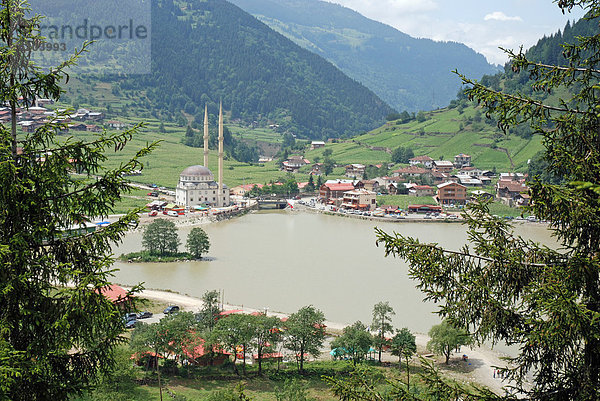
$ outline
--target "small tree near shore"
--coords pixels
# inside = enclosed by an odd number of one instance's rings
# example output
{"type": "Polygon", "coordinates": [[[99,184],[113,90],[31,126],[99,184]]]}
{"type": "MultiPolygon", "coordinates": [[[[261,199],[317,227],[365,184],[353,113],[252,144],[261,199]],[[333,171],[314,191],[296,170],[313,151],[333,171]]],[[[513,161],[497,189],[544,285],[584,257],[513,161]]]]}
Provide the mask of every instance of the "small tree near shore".
{"type": "Polygon", "coordinates": [[[410,367],[409,363],[410,359],[417,350],[416,343],[416,339],[414,334],[412,334],[408,328],[404,328],[397,331],[397,334],[392,338],[391,342],[392,354],[399,356],[399,368],[401,368],[401,361],[403,356],[406,362],[407,378],[407,386],[410,390],[410,367]]]}
{"type": "Polygon", "coordinates": [[[373,306],[373,314],[372,329],[378,333],[374,338],[374,344],[378,350],[378,360],[381,364],[381,359],[383,347],[389,344],[389,341],[385,339],[385,334],[393,332],[394,329],[391,323],[391,317],[396,314],[393,309],[389,304],[389,302],[380,302],[373,306]]]}
{"type": "Polygon", "coordinates": [[[471,341],[469,334],[463,330],[454,327],[446,321],[444,321],[440,324],[432,327],[429,332],[431,339],[427,345],[427,349],[445,356],[445,363],[448,364],[450,356],[453,350],[462,345],[468,345],[471,341]]]}
{"type": "Polygon", "coordinates": [[[199,227],[194,227],[190,232],[187,238],[186,247],[188,251],[193,257],[197,259],[201,259],[203,254],[209,251],[210,246],[210,242],[208,236],[204,230],[199,227]]]}

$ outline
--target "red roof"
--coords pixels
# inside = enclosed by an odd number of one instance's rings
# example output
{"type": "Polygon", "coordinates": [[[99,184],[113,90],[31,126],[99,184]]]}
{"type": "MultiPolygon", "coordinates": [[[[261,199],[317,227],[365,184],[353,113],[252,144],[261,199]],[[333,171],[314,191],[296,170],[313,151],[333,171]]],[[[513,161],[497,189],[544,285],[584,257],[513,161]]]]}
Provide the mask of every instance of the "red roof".
{"type": "Polygon", "coordinates": [[[526,185],[521,183],[522,182],[510,181],[499,181],[498,184],[498,188],[503,189],[505,189],[510,192],[519,192],[526,191],[529,189],[526,185]]]}
{"type": "Polygon", "coordinates": [[[409,167],[403,168],[395,171],[395,173],[404,174],[424,174],[429,172],[428,170],[421,168],[413,166],[409,167]]]}
{"type": "MultiPolygon", "coordinates": [[[[199,338],[196,344],[183,344],[182,349],[183,353],[189,358],[194,359],[200,358],[207,354],[207,351],[204,346],[206,340],[199,338]]],[[[216,353],[228,355],[231,355],[231,353],[224,351],[215,344],[213,347],[213,352],[216,353]]]]}
{"type": "Polygon", "coordinates": [[[241,188],[245,190],[252,190],[256,185],[258,188],[262,188],[265,186],[261,184],[243,184],[245,185],[240,185],[241,188]]]}
{"type": "Polygon", "coordinates": [[[127,291],[121,287],[112,283],[110,286],[104,287],[99,292],[114,303],[125,301],[128,297],[127,291]]]}
{"type": "Polygon", "coordinates": [[[244,311],[240,309],[234,309],[236,310],[232,310],[222,311],[218,315],[225,316],[232,314],[241,313],[244,311]]]}
{"type": "Polygon", "coordinates": [[[346,191],[353,190],[355,189],[353,184],[349,183],[328,183],[324,184],[329,190],[334,191],[346,191]]]}
{"type": "Polygon", "coordinates": [[[420,155],[422,156],[417,156],[410,159],[410,160],[419,161],[432,161],[434,160],[430,157],[425,155],[420,155]]]}

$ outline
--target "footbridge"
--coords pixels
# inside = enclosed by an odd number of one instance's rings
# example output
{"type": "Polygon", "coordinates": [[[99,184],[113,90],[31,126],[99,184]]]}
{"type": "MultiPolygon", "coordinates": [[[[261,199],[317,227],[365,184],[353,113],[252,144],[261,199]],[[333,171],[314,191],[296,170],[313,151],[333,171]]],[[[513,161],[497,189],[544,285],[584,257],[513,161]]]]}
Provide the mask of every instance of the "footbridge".
{"type": "Polygon", "coordinates": [[[257,200],[259,209],[284,209],[288,204],[286,198],[272,197],[261,197],[256,199],[257,200]]]}

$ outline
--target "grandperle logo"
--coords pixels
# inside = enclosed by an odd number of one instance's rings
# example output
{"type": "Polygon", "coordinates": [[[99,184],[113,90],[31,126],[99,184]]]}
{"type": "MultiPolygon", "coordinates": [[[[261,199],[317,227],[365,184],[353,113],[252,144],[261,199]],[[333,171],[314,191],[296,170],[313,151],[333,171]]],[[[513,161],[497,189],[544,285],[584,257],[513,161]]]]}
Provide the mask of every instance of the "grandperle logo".
{"type": "Polygon", "coordinates": [[[148,38],[148,28],[143,24],[138,24],[131,18],[125,23],[104,25],[91,23],[86,17],[81,23],[74,26],[70,24],[60,25],[40,25],[40,31],[42,35],[51,40],[71,40],[75,39],[88,40],[132,40],[136,39],[143,40],[148,38]]]}

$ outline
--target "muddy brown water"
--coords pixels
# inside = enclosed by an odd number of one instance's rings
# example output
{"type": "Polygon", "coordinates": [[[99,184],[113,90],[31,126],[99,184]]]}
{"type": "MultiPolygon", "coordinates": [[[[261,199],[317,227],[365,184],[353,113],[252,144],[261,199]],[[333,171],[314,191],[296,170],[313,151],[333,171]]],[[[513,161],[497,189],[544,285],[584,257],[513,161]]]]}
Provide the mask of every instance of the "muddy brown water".
{"type": "MultiPolygon", "coordinates": [[[[370,324],[373,305],[381,301],[388,301],[396,313],[393,320],[394,327],[407,327],[414,331],[427,332],[431,326],[439,322],[434,304],[423,302],[423,294],[415,288],[415,282],[408,277],[406,264],[401,260],[385,256],[382,247],[376,247],[374,229],[377,225],[388,232],[396,231],[429,242],[436,242],[450,249],[460,249],[467,241],[465,226],[453,223],[378,222],[318,214],[283,210],[253,213],[234,219],[202,226],[210,237],[211,245],[207,260],[192,262],[162,263],[115,263],[116,272],[114,281],[124,285],[132,285],[143,281],[147,288],[166,289],[198,297],[208,290],[224,290],[225,303],[291,313],[306,305],[313,305],[324,312],[327,320],[343,323],[351,323],[357,320],[370,324]]],[[[548,245],[554,244],[548,230],[541,224],[516,224],[518,234],[548,245]]],[[[141,231],[135,231],[127,235],[123,243],[114,249],[115,255],[141,250],[141,231]]],[[[179,232],[183,245],[191,227],[181,227],[179,232]]]]}

